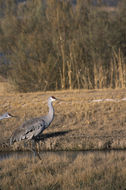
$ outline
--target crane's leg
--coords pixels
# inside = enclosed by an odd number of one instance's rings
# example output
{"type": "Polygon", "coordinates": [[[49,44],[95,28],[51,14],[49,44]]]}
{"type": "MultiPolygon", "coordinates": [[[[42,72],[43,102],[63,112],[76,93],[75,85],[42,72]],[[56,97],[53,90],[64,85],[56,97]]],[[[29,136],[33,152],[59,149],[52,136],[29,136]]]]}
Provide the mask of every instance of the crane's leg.
{"type": "Polygon", "coordinates": [[[39,152],[39,145],[37,141],[35,141],[36,149],[36,154],[41,161],[41,158],[39,152]]]}
{"type": "MultiPolygon", "coordinates": [[[[41,161],[41,158],[39,152],[39,147],[37,141],[35,139],[31,139],[32,144],[31,142],[32,146],[31,144],[32,147],[31,148],[27,148],[32,152],[33,152],[34,156],[38,156],[38,157],[41,161]]],[[[28,147],[27,142],[30,140],[27,140],[24,145],[26,147],[28,147]]]]}
{"type": "Polygon", "coordinates": [[[31,141],[34,143],[32,143],[33,147],[32,145],[32,150],[35,156],[39,156],[38,157],[41,161],[41,158],[39,152],[39,148],[38,144],[36,140],[31,141]]]}

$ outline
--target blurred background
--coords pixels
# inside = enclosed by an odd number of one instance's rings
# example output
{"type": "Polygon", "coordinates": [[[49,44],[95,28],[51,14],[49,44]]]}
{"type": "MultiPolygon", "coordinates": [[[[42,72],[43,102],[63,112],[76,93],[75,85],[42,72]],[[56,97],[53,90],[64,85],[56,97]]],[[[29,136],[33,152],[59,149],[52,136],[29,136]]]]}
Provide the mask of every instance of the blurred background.
{"type": "Polygon", "coordinates": [[[87,89],[118,88],[122,88],[126,87],[126,0],[5,0],[0,0],[0,72],[1,82],[6,81],[10,83],[18,92],[25,92],[42,91],[64,89],[87,89]]]}

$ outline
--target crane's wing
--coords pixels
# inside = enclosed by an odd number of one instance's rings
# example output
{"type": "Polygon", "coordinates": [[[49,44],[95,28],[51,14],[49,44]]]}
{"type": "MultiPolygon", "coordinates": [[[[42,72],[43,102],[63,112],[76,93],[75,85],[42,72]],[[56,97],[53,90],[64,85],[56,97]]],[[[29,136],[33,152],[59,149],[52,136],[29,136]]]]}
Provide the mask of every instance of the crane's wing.
{"type": "Polygon", "coordinates": [[[16,130],[12,135],[10,139],[10,144],[13,144],[15,142],[20,141],[24,139],[32,139],[32,138],[37,136],[38,135],[45,129],[47,124],[44,120],[45,119],[39,118],[35,118],[30,120],[29,120],[25,122],[18,128],[16,130]]]}

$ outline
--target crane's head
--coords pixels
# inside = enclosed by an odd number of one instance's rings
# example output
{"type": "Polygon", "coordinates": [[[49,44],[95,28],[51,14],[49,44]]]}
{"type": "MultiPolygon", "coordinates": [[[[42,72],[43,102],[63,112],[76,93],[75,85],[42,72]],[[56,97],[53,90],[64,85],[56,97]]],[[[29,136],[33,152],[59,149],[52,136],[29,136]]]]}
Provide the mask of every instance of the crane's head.
{"type": "Polygon", "coordinates": [[[4,114],[3,113],[3,118],[8,118],[15,117],[17,116],[14,116],[11,114],[7,112],[4,114]]]}
{"type": "Polygon", "coordinates": [[[52,102],[57,100],[54,96],[50,96],[52,97],[49,97],[49,100],[52,102]]]}

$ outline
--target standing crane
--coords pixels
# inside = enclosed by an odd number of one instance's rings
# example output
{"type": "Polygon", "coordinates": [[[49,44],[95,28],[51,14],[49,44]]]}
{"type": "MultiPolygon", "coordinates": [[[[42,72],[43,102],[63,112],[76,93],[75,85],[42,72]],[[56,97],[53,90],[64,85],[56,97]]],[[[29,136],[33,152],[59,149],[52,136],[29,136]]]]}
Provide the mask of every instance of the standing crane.
{"type": "Polygon", "coordinates": [[[0,120],[13,117],[16,117],[12,115],[11,114],[7,112],[5,113],[4,114],[0,116],[0,120]]]}
{"type": "Polygon", "coordinates": [[[48,98],[48,103],[49,111],[47,115],[45,116],[44,116],[37,118],[32,118],[32,119],[25,122],[19,127],[18,127],[12,135],[10,139],[10,145],[11,145],[15,142],[17,142],[25,139],[29,140],[31,139],[35,140],[38,135],[40,134],[50,125],[54,118],[54,109],[52,103],[52,102],[58,100],[53,96],[52,96],[48,98]]]}

